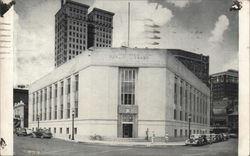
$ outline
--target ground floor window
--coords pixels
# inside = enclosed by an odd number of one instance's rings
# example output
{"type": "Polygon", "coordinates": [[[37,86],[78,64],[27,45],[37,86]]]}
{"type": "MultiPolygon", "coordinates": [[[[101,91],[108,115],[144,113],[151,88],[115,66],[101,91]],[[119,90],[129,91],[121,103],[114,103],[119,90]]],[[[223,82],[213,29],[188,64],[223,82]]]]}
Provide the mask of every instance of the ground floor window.
{"type": "Polygon", "coordinates": [[[56,128],[54,128],[54,133],[56,133],[56,128]]]}
{"type": "Polygon", "coordinates": [[[74,128],[74,133],[77,134],[77,128],[74,128]]]}
{"type": "Polygon", "coordinates": [[[187,137],[187,130],[185,130],[185,137],[187,137]]]}
{"type": "Polygon", "coordinates": [[[180,137],[184,136],[183,135],[183,131],[184,130],[180,129],[180,137]]]}
{"type": "Polygon", "coordinates": [[[62,128],[60,128],[60,134],[62,134],[62,128]]]}
{"type": "Polygon", "coordinates": [[[69,134],[69,128],[66,128],[66,134],[69,134]]]}

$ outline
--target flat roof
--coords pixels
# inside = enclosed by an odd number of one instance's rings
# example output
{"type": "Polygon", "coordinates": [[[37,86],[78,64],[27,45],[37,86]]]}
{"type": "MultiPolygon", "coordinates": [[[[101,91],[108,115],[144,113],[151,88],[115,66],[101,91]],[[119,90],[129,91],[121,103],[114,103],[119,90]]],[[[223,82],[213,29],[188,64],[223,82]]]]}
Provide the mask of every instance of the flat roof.
{"type": "Polygon", "coordinates": [[[114,14],[115,13],[111,12],[97,8],[95,8],[91,11],[93,12],[98,11],[96,12],[101,12],[114,16],[114,14]]]}

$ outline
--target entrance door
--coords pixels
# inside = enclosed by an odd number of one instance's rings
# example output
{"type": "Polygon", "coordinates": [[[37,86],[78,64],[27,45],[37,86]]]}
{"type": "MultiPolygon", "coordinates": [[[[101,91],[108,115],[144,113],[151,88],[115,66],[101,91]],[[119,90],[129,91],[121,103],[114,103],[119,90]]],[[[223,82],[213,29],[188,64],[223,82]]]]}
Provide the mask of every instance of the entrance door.
{"type": "Polygon", "coordinates": [[[133,126],[133,124],[123,124],[123,138],[132,138],[133,126]]]}

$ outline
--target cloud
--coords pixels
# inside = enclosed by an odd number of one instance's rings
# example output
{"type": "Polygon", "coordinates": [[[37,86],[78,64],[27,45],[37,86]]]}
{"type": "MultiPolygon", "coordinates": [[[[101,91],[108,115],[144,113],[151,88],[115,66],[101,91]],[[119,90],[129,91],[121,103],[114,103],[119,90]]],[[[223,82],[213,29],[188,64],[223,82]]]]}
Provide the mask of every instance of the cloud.
{"type": "Polygon", "coordinates": [[[228,29],[229,25],[229,21],[227,17],[228,16],[222,15],[220,16],[219,17],[216,23],[215,22],[215,26],[214,28],[211,32],[212,36],[209,39],[210,42],[222,42],[223,40],[223,36],[224,32],[228,29]]]}
{"type": "MultiPolygon", "coordinates": [[[[158,5],[154,3],[149,3],[146,1],[131,1],[130,4],[130,41],[130,46],[133,47],[142,47],[142,48],[146,46],[150,47],[151,44],[149,46],[144,44],[150,42],[150,39],[147,37],[148,31],[154,31],[153,27],[158,29],[165,24],[170,21],[173,16],[172,11],[167,8],[163,8],[162,6],[155,7],[158,5]]],[[[128,1],[119,1],[119,3],[115,3],[112,1],[96,1],[93,5],[95,7],[101,8],[108,11],[115,12],[113,23],[114,27],[113,32],[113,47],[119,47],[122,45],[126,45],[128,36],[128,1]]],[[[159,29],[155,31],[160,31],[159,29]]],[[[158,32],[153,32],[156,33],[158,32]]]]}
{"type": "Polygon", "coordinates": [[[175,7],[182,8],[186,7],[192,3],[199,3],[203,0],[147,0],[151,3],[157,3],[156,8],[160,7],[158,6],[160,5],[165,6],[167,4],[171,4],[175,6],[175,7]]]}
{"type": "Polygon", "coordinates": [[[172,1],[168,1],[173,4],[177,7],[183,8],[187,6],[192,3],[198,3],[202,1],[200,0],[170,0],[172,1]]]}

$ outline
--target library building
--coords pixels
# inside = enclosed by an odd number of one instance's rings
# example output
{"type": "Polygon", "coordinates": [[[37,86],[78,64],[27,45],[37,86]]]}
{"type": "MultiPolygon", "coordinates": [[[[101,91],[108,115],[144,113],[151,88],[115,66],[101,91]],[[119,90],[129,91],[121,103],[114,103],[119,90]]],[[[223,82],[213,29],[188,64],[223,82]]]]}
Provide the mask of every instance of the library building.
{"type": "Polygon", "coordinates": [[[152,132],[156,138],[165,138],[166,134],[171,138],[186,137],[189,135],[188,129],[192,133],[209,133],[210,115],[210,93],[209,88],[166,49],[132,48],[123,47],[119,48],[101,47],[103,48],[92,48],[85,51],[79,55],[56,68],[51,72],[31,84],[29,90],[29,127],[34,130],[37,128],[45,128],[50,130],[55,138],[70,138],[73,133],[76,140],[89,138],[94,135],[98,135],[105,139],[130,138],[145,138],[148,132],[152,132]]]}

